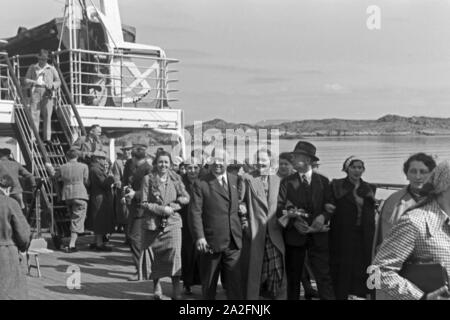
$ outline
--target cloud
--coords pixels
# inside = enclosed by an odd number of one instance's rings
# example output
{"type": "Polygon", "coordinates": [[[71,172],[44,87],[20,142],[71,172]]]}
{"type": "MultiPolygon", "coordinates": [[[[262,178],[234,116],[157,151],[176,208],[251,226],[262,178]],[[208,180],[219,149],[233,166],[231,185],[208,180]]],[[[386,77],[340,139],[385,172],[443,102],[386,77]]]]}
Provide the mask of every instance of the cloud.
{"type": "Polygon", "coordinates": [[[324,88],[325,90],[325,92],[335,94],[345,94],[350,93],[350,90],[341,85],[337,83],[333,83],[331,84],[325,84],[324,88]]]}

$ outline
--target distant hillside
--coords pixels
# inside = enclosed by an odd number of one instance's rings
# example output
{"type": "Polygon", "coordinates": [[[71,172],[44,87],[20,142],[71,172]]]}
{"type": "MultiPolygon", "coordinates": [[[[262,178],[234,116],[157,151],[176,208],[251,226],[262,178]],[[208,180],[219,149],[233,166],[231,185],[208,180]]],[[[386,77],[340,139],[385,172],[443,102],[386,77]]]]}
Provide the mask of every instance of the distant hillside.
{"type": "Polygon", "coordinates": [[[266,120],[260,121],[254,124],[256,126],[261,127],[270,126],[274,126],[279,125],[283,123],[289,122],[289,120],[285,119],[283,120],[266,120]]]}
{"type": "MultiPolygon", "coordinates": [[[[263,122],[258,122],[259,125],[254,125],[229,123],[220,119],[216,119],[203,123],[203,131],[214,128],[225,132],[226,129],[244,129],[242,130],[263,128],[270,129],[279,129],[282,138],[287,139],[297,139],[302,137],[315,136],[368,136],[391,135],[450,135],[450,118],[412,117],[404,117],[396,115],[387,115],[375,120],[356,120],[334,119],[313,120],[291,121],[279,123],[263,122]]],[[[193,126],[187,126],[186,129],[193,135],[193,126]]]]}

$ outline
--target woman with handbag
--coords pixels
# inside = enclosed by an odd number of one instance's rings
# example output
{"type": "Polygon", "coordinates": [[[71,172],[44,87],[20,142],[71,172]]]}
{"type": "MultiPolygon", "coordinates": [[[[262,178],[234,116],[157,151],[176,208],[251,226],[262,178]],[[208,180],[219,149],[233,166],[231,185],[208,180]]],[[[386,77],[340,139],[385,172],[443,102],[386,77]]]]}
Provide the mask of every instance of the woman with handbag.
{"type": "Polygon", "coordinates": [[[331,185],[332,193],[336,209],[330,220],[330,263],[335,293],[337,299],[347,300],[350,295],[366,298],[371,293],[366,285],[367,277],[366,271],[371,262],[372,247],[375,228],[375,187],[361,179],[365,169],[363,159],[353,156],[345,160],[342,170],[347,174],[346,178],[332,180],[331,185]]]}
{"type": "Polygon", "coordinates": [[[13,184],[12,178],[8,175],[1,175],[0,178],[0,300],[23,300],[28,298],[26,276],[21,264],[19,251],[26,251],[30,242],[30,228],[17,201],[9,197],[9,192],[13,184]]]}
{"type": "Polygon", "coordinates": [[[142,190],[142,207],[145,211],[144,213],[146,221],[144,225],[145,230],[142,239],[142,250],[152,247],[153,259],[151,269],[151,277],[154,282],[154,298],[159,301],[162,297],[162,288],[160,283],[160,279],[166,277],[172,278],[172,299],[180,299],[181,255],[182,235],[181,231],[182,225],[182,219],[178,212],[182,206],[189,203],[189,195],[186,191],[181,179],[176,173],[171,170],[172,162],[171,156],[168,152],[162,151],[158,153],[153,165],[155,169],[144,178],[142,190]]]}
{"type": "MultiPolygon", "coordinates": [[[[444,277],[438,286],[427,292],[402,275],[409,263],[417,263],[430,262],[440,265],[445,273],[450,274],[450,161],[444,161],[433,170],[422,190],[426,197],[403,214],[381,245],[373,263],[374,274],[382,292],[394,299],[409,300],[430,299],[449,299],[449,292],[444,277]]],[[[434,275],[426,274],[424,276],[431,280],[434,275]]]]}

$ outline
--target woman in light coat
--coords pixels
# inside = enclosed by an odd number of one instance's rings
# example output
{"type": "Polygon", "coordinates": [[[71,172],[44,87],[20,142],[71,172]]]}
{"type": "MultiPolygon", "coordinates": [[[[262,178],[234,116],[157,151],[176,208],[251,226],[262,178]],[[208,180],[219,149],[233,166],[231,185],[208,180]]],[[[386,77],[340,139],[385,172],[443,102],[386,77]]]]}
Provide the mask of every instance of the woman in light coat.
{"type": "Polygon", "coordinates": [[[145,229],[142,236],[141,251],[150,247],[152,251],[153,257],[151,268],[151,277],[154,281],[154,298],[161,301],[163,294],[160,279],[167,277],[172,278],[172,299],[180,299],[180,280],[182,267],[181,262],[182,230],[183,225],[181,216],[178,212],[183,206],[188,204],[190,198],[181,179],[176,173],[171,170],[172,162],[171,156],[167,151],[162,151],[158,153],[154,162],[154,170],[149,174],[145,176],[142,188],[142,208],[144,208],[145,222],[143,228],[145,229]]]}

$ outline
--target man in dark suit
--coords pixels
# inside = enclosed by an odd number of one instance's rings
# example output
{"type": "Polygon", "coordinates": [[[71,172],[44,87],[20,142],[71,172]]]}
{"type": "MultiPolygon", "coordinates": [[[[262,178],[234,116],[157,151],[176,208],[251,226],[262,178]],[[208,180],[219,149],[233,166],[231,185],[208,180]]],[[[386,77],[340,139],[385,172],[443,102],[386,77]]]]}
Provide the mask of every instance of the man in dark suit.
{"type": "Polygon", "coordinates": [[[197,248],[201,253],[200,260],[200,270],[202,281],[203,300],[214,300],[216,296],[216,290],[218,278],[221,271],[225,282],[227,298],[235,300],[242,299],[242,293],[240,263],[240,255],[242,244],[242,228],[238,213],[239,202],[237,184],[237,176],[227,173],[227,157],[225,151],[216,149],[213,153],[211,172],[195,183],[190,213],[188,219],[197,248]]]}
{"type": "Polygon", "coordinates": [[[281,183],[279,192],[277,213],[279,220],[285,228],[284,234],[286,249],[286,269],[288,285],[288,300],[298,300],[300,293],[300,284],[306,252],[307,252],[313,273],[316,279],[320,298],[324,300],[333,300],[334,296],[329,267],[328,230],[327,223],[333,210],[330,185],[327,178],[313,171],[311,165],[313,161],[318,161],[315,146],[308,142],[300,141],[296,146],[293,154],[293,163],[297,172],[285,178],[281,183]]]}

